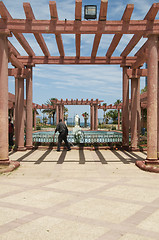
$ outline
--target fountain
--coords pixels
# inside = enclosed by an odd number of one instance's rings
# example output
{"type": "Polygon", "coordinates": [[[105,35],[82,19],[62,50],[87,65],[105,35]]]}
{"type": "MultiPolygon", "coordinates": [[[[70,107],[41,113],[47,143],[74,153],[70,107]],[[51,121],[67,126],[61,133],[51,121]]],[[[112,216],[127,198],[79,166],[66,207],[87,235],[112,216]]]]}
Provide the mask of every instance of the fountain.
{"type": "Polygon", "coordinates": [[[76,143],[80,143],[80,141],[83,131],[82,131],[80,126],[79,125],[79,118],[78,114],[76,114],[75,119],[75,126],[72,131],[74,136],[74,139],[76,143]]]}

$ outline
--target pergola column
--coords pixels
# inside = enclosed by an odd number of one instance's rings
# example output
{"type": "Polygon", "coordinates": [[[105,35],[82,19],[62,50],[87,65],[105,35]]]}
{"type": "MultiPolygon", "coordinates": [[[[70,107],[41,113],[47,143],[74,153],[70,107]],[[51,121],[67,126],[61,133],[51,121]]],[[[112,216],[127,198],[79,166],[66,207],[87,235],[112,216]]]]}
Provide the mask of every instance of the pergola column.
{"type": "Polygon", "coordinates": [[[28,77],[26,79],[26,147],[27,149],[31,149],[33,148],[32,139],[32,128],[33,124],[32,111],[32,67],[28,68],[29,72],[28,77]]]}
{"type": "Polygon", "coordinates": [[[56,126],[59,122],[59,105],[57,103],[56,108],[56,126]]]}
{"type": "Polygon", "coordinates": [[[91,130],[95,130],[94,125],[94,105],[92,105],[91,108],[91,130]]]}
{"type": "Polygon", "coordinates": [[[8,43],[7,36],[5,35],[1,35],[0,33],[0,164],[7,163],[9,163],[8,150],[8,43]]]}
{"type": "Polygon", "coordinates": [[[137,148],[138,141],[137,128],[138,119],[137,106],[137,100],[138,84],[138,79],[134,78],[132,78],[131,81],[131,148],[132,150],[136,150],[137,148]]]}
{"type": "Polygon", "coordinates": [[[33,114],[33,122],[34,130],[36,130],[36,109],[34,109],[33,114]]]}
{"type": "Polygon", "coordinates": [[[138,78],[136,79],[137,83],[137,130],[138,144],[139,146],[140,140],[141,126],[141,110],[140,95],[140,78],[138,78]]]}
{"type": "Polygon", "coordinates": [[[122,124],[123,138],[122,143],[123,149],[128,150],[129,148],[129,79],[127,73],[127,71],[128,67],[123,67],[123,99],[122,116],[122,124]]]}
{"type": "Polygon", "coordinates": [[[98,104],[94,105],[94,130],[97,131],[98,129],[98,105],[96,105],[98,104]]]}
{"type": "Polygon", "coordinates": [[[118,130],[120,130],[120,109],[118,109],[118,130]]]}
{"type": "Polygon", "coordinates": [[[24,78],[20,78],[19,76],[18,81],[18,90],[17,103],[18,107],[17,111],[16,120],[17,124],[16,123],[17,128],[17,150],[22,151],[27,149],[24,146],[24,78]],[[18,124],[18,127],[17,125],[18,124]]]}
{"type": "Polygon", "coordinates": [[[147,162],[150,163],[157,162],[158,157],[157,150],[158,152],[157,141],[158,133],[157,135],[158,125],[158,75],[158,36],[156,35],[150,35],[149,37],[148,52],[148,59],[147,64],[148,68],[147,85],[147,162]]]}

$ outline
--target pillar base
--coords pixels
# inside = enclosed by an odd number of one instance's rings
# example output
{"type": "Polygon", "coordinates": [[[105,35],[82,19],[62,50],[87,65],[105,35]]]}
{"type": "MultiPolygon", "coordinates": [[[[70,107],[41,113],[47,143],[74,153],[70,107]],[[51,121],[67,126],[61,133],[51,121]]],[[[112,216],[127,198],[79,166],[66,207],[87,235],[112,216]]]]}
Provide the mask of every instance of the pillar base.
{"type": "Polygon", "coordinates": [[[0,165],[9,165],[10,164],[10,160],[8,159],[2,159],[4,160],[0,160],[0,165]]]}
{"type": "Polygon", "coordinates": [[[157,159],[150,160],[152,159],[146,159],[145,162],[146,165],[159,165],[159,160],[157,159]]]}
{"type": "Polygon", "coordinates": [[[129,146],[122,146],[122,149],[126,151],[129,151],[129,149],[130,151],[129,146]]]}
{"type": "Polygon", "coordinates": [[[130,147],[130,151],[139,151],[141,150],[137,147],[130,147]]]}
{"type": "Polygon", "coordinates": [[[27,146],[26,144],[26,148],[27,150],[31,150],[35,147],[33,145],[29,145],[27,146]]]}
{"type": "Polygon", "coordinates": [[[18,161],[10,161],[9,159],[7,160],[2,160],[4,161],[0,160],[0,173],[3,173],[10,172],[14,170],[21,165],[20,164],[18,161]]]}
{"type": "Polygon", "coordinates": [[[17,146],[16,151],[26,151],[28,149],[25,147],[18,147],[17,146]]]}

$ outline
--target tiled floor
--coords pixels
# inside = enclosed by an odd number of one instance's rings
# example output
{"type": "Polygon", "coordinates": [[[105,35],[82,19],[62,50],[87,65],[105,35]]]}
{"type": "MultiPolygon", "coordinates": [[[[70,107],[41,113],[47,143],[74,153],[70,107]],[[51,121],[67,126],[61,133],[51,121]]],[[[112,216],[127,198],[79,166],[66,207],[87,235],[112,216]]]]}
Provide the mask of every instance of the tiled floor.
{"type": "Polygon", "coordinates": [[[0,240],[159,240],[159,174],[151,173],[142,171],[135,166],[136,159],[141,160],[146,158],[145,153],[137,152],[127,152],[104,150],[91,151],[87,150],[77,150],[57,152],[54,150],[29,150],[25,152],[16,152],[10,154],[10,159],[20,161],[21,165],[18,169],[10,173],[0,174],[0,240]]]}

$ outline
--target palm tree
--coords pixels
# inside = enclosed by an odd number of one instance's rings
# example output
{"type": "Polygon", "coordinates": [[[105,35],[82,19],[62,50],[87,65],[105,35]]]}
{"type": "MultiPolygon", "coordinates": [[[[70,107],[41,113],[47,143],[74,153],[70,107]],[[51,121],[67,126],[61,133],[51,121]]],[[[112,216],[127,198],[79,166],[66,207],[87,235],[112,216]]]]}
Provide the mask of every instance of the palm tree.
{"type": "Polygon", "coordinates": [[[67,120],[68,116],[68,108],[64,107],[64,120],[67,120]]]}
{"type": "Polygon", "coordinates": [[[113,123],[116,123],[118,116],[118,111],[116,110],[110,110],[108,113],[109,117],[113,120],[113,123]]]}
{"type": "MultiPolygon", "coordinates": [[[[53,126],[55,123],[55,117],[56,109],[54,108],[52,109],[45,109],[41,112],[43,113],[47,113],[49,115],[50,121],[52,116],[53,121],[53,126]]],[[[49,105],[54,106],[54,105],[52,101],[52,100],[56,100],[56,98],[52,98],[48,100],[47,101],[45,104],[45,105],[49,105]]],[[[51,124],[51,121],[50,122],[51,124]]]]}
{"type": "Polygon", "coordinates": [[[81,115],[84,117],[84,127],[87,127],[87,122],[89,115],[87,112],[85,112],[81,115]]]}
{"type": "Polygon", "coordinates": [[[123,102],[119,99],[118,98],[114,104],[114,105],[118,105],[123,102]]]}

